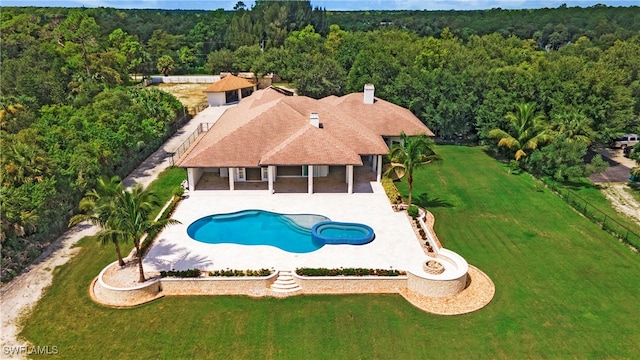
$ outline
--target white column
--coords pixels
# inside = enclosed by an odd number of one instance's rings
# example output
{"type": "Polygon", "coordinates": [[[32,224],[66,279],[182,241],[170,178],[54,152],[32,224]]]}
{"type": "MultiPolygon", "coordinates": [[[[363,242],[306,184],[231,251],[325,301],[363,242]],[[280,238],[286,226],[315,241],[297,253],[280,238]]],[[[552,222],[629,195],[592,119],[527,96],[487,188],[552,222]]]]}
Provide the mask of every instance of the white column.
{"type": "Polygon", "coordinates": [[[377,155],[373,155],[372,157],[371,155],[372,161],[372,171],[376,171],[377,163],[377,155]]]}
{"type": "Polygon", "coordinates": [[[274,168],[275,166],[268,165],[268,189],[270,194],[273,194],[274,192],[274,168]]]}
{"type": "Polygon", "coordinates": [[[238,94],[238,100],[239,102],[242,98],[242,96],[241,89],[239,89],[237,90],[238,94]]]}
{"type": "Polygon", "coordinates": [[[311,194],[313,193],[313,165],[308,165],[308,193],[311,194]]]}
{"type": "Polygon", "coordinates": [[[377,155],[377,178],[377,182],[381,182],[382,170],[383,165],[382,162],[382,155],[377,155]]]}
{"type": "Polygon", "coordinates": [[[229,187],[232,192],[234,189],[235,168],[230,168],[228,169],[229,175],[229,187]]]}
{"type": "Polygon", "coordinates": [[[188,183],[189,191],[191,192],[195,191],[195,182],[194,169],[192,168],[187,168],[188,179],[188,183]]]}
{"type": "Polygon", "coordinates": [[[352,194],[353,192],[353,179],[354,171],[353,173],[354,168],[353,165],[347,165],[346,171],[347,173],[348,193],[348,194],[352,194]]]}

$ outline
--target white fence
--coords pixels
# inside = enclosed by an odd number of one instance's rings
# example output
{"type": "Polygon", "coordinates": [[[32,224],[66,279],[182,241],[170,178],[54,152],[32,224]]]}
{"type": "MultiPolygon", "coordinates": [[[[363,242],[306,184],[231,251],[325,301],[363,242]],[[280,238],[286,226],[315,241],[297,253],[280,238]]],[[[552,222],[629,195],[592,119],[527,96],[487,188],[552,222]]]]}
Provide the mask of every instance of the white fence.
{"type": "Polygon", "coordinates": [[[200,76],[151,76],[151,80],[153,84],[162,83],[213,83],[220,80],[222,78],[218,75],[202,75],[200,76]]]}

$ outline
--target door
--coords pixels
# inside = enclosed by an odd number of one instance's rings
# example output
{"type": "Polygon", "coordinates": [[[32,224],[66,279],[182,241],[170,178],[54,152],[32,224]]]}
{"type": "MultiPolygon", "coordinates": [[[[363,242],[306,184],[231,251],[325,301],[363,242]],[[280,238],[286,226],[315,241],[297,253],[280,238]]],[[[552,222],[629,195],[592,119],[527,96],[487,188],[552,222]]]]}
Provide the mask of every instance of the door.
{"type": "Polygon", "coordinates": [[[236,168],[236,176],[235,181],[243,182],[246,181],[246,169],[244,168],[236,168]]]}
{"type": "Polygon", "coordinates": [[[268,167],[261,167],[262,172],[262,181],[268,181],[268,167]]]}

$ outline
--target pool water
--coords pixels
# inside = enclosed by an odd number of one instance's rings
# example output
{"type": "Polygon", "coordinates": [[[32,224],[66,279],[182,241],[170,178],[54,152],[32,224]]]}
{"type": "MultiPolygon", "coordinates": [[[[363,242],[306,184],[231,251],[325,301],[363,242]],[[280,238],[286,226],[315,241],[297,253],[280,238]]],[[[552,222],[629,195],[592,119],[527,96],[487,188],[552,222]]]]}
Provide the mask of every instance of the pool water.
{"type": "Polygon", "coordinates": [[[314,224],[329,220],[326,216],[311,214],[296,214],[288,215],[259,210],[245,210],[234,213],[210,215],[197,220],[187,227],[187,234],[195,240],[206,243],[214,244],[229,243],[245,245],[267,245],[274,246],[286,251],[296,253],[307,253],[317,250],[322,247],[324,243],[315,242],[311,235],[311,228],[314,224]]]}

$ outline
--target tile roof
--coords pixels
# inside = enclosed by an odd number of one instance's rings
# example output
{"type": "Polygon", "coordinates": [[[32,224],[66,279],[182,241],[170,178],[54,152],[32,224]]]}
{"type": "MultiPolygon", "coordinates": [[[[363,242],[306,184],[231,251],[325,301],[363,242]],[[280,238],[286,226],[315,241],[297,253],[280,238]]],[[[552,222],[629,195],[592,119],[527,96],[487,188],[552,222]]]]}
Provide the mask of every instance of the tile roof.
{"type": "Polygon", "coordinates": [[[227,110],[210,130],[199,139],[178,162],[180,167],[253,167],[271,165],[362,165],[361,155],[387,154],[388,148],[382,136],[397,136],[403,131],[410,135],[421,134],[434,135],[427,127],[408,110],[377,98],[374,104],[364,104],[362,92],[339,97],[333,96],[318,100],[302,96],[288,96],[273,87],[254,92],[251,96],[242,99],[238,105],[227,110]],[[318,113],[321,129],[311,125],[309,120],[311,112],[318,113]]]}
{"type": "Polygon", "coordinates": [[[212,84],[203,90],[205,92],[223,92],[252,87],[256,86],[253,82],[233,75],[229,75],[212,84]]]}

